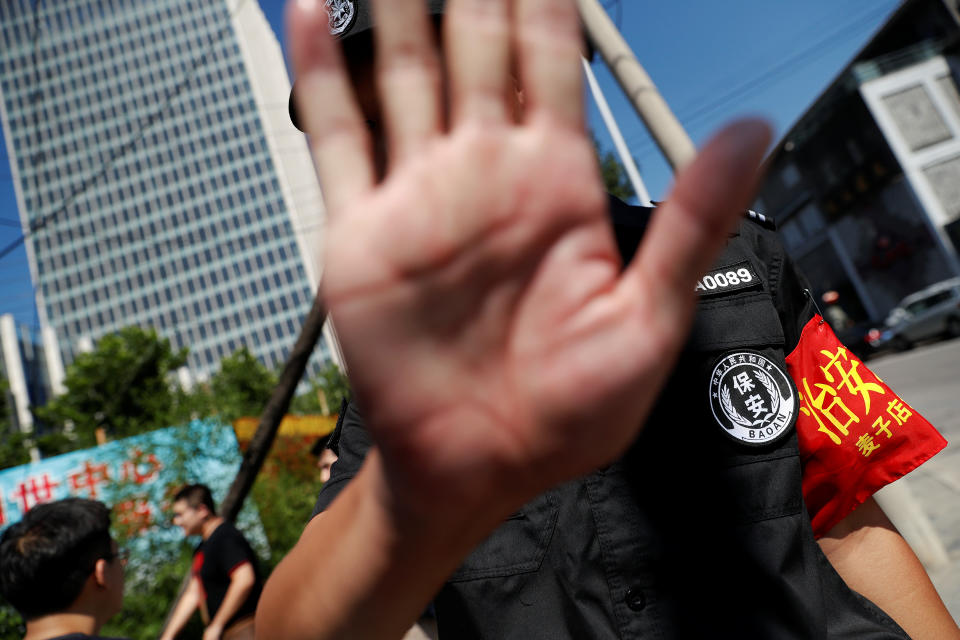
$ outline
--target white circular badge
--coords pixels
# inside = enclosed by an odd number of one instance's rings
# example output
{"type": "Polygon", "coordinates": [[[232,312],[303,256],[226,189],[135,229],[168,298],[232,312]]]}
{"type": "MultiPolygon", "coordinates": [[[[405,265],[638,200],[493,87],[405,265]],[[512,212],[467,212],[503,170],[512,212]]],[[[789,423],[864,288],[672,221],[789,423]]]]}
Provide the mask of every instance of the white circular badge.
{"type": "Polygon", "coordinates": [[[354,0],[325,0],[324,7],[328,13],[330,34],[336,36],[342,34],[352,25],[356,15],[356,6],[354,0]]]}
{"type": "Polygon", "coordinates": [[[764,445],[774,442],[789,431],[796,421],[797,413],[797,395],[793,382],[782,368],[760,353],[749,351],[739,351],[723,355],[715,364],[710,379],[709,390],[712,413],[727,435],[740,442],[753,445],[764,445]]]}

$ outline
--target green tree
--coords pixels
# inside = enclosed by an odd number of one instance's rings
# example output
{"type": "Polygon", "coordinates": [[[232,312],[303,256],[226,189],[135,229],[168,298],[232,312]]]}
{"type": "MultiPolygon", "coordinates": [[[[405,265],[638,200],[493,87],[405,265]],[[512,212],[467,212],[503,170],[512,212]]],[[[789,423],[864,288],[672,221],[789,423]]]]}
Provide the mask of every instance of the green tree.
{"type": "Polygon", "coordinates": [[[291,404],[290,413],[301,415],[308,414],[336,414],[339,410],[343,399],[349,398],[351,393],[348,379],[335,363],[329,362],[321,370],[316,377],[310,380],[311,390],[294,398],[291,404]],[[320,399],[321,393],[326,401],[327,406],[325,408],[320,399]]]}
{"type": "Polygon", "coordinates": [[[594,143],[596,149],[602,178],[607,192],[622,200],[627,201],[635,197],[636,193],[631,183],[624,167],[616,153],[610,150],[604,150],[595,136],[594,143]]]}
{"type": "Polygon", "coordinates": [[[267,560],[267,568],[271,571],[296,543],[311,515],[321,485],[315,457],[309,451],[317,436],[280,436],[276,440],[264,465],[253,486],[250,498],[256,504],[270,548],[270,556],[267,560]]]}
{"type": "Polygon", "coordinates": [[[32,434],[25,434],[14,428],[10,413],[11,408],[7,396],[8,382],[0,376],[0,470],[28,463],[30,459],[30,448],[35,445],[44,456],[56,455],[70,450],[74,447],[69,438],[60,432],[53,432],[40,435],[32,434]]]}
{"type": "Polygon", "coordinates": [[[319,386],[314,381],[310,381],[311,391],[297,395],[292,398],[288,413],[294,415],[324,415],[324,409],[318,395],[319,386]]]}
{"type": "Polygon", "coordinates": [[[9,424],[2,428],[2,443],[0,443],[0,469],[4,469],[28,463],[30,461],[28,437],[18,432],[11,431],[9,424]]]}
{"type": "Polygon", "coordinates": [[[10,408],[8,407],[7,396],[7,392],[9,388],[9,384],[5,378],[0,374],[0,430],[5,430],[10,426],[9,413],[10,408]]]}
{"type": "Polygon", "coordinates": [[[319,373],[316,379],[316,383],[320,390],[324,393],[330,412],[334,413],[338,412],[342,402],[350,397],[351,392],[348,378],[335,363],[329,362],[319,373]]]}
{"type": "Polygon", "coordinates": [[[112,438],[121,438],[179,423],[190,417],[183,393],[178,392],[172,382],[175,371],[186,363],[188,349],[172,350],[169,340],[158,337],[155,331],[128,326],[115,334],[104,336],[92,352],[79,355],[68,368],[65,381],[66,393],[51,400],[45,407],[33,409],[37,418],[48,427],[62,431],[68,422],[74,423],[75,447],[91,446],[95,441],[95,430],[103,427],[112,438]]]}
{"type": "Polygon", "coordinates": [[[7,394],[8,382],[0,375],[0,469],[16,466],[29,462],[29,454],[24,436],[20,432],[13,431],[8,412],[7,394]]]}
{"type": "Polygon", "coordinates": [[[25,626],[21,616],[13,607],[4,601],[0,603],[0,638],[7,639],[22,638],[25,634],[25,626]]]}
{"type": "Polygon", "coordinates": [[[226,423],[231,423],[236,419],[243,416],[259,416],[267,402],[273,389],[277,382],[276,376],[244,347],[231,354],[220,362],[220,370],[212,378],[209,386],[211,411],[216,414],[226,423]]]}

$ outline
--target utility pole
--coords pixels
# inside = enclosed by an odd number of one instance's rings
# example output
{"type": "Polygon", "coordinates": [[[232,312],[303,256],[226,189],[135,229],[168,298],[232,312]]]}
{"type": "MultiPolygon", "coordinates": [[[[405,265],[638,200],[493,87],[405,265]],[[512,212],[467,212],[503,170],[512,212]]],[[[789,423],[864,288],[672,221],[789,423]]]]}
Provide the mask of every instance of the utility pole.
{"type": "Polygon", "coordinates": [[[577,0],[579,11],[591,43],[603,58],[666,158],[675,173],[691,162],[696,154],[696,149],[691,140],[606,12],[597,0],[577,0]]]}

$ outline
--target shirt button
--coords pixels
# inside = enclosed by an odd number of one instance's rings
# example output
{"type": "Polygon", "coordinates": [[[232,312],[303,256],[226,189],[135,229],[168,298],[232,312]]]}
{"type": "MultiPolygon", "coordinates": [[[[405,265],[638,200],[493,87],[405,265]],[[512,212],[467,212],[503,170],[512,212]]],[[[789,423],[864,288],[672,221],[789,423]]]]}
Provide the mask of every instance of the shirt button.
{"type": "Polygon", "coordinates": [[[646,602],[643,592],[639,588],[633,587],[627,590],[624,600],[625,604],[632,610],[638,612],[645,608],[646,602]]]}

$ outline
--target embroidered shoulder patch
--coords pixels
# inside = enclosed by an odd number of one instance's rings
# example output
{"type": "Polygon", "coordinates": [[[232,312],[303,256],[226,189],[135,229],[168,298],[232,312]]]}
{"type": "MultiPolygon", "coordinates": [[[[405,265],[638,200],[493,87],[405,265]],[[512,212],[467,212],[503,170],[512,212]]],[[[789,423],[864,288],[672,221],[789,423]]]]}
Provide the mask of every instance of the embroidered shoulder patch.
{"type": "Polygon", "coordinates": [[[713,415],[728,436],[740,442],[752,445],[766,445],[776,441],[791,430],[797,419],[797,394],[793,383],[785,371],[771,360],[759,353],[751,351],[738,351],[726,354],[717,361],[712,371],[709,384],[710,402],[713,415]]]}
{"type": "Polygon", "coordinates": [[[749,261],[743,261],[732,265],[712,270],[698,280],[695,290],[701,297],[720,294],[760,286],[762,281],[749,261]]]}

